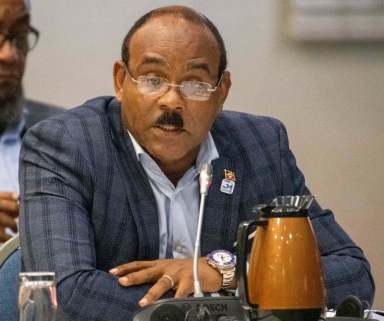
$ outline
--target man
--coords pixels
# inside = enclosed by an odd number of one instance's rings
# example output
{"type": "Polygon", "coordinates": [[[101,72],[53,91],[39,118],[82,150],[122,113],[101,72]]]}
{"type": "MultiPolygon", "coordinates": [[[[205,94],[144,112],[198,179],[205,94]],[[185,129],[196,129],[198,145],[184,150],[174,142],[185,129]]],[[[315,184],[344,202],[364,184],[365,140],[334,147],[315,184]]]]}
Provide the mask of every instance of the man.
{"type": "Polygon", "coordinates": [[[41,119],[56,113],[60,110],[41,103],[23,100],[22,79],[24,72],[27,53],[35,47],[39,34],[37,30],[30,25],[29,4],[22,0],[0,0],[0,244],[10,238],[11,231],[17,232],[16,219],[19,213],[18,206],[18,163],[21,138],[26,129],[41,119]]]}
{"type": "MultiPolygon", "coordinates": [[[[296,166],[283,125],[275,119],[221,110],[231,86],[230,74],[226,69],[226,52],[221,36],[213,24],[205,17],[186,7],[172,6],[151,11],[136,22],[123,41],[122,60],[115,63],[113,72],[116,97],[101,97],[93,99],[61,116],[42,122],[26,134],[21,154],[21,238],[24,267],[28,271],[55,271],[57,275],[57,289],[60,312],[57,320],[130,320],[134,311],[166,295],[187,296],[193,292],[192,257],[196,231],[199,202],[198,174],[203,164],[211,162],[213,167],[213,180],[207,200],[203,226],[199,273],[204,293],[236,286],[233,276],[209,264],[206,255],[215,250],[226,250],[232,253],[238,225],[241,221],[251,218],[253,205],[267,202],[279,195],[308,195],[303,176],[296,166]],[[233,182],[222,187],[224,178],[233,182]]],[[[309,211],[322,256],[328,295],[328,305],[332,308],[348,294],[354,294],[372,303],[374,288],[368,263],[363,254],[334,220],[332,212],[313,204],[309,211]]]]}

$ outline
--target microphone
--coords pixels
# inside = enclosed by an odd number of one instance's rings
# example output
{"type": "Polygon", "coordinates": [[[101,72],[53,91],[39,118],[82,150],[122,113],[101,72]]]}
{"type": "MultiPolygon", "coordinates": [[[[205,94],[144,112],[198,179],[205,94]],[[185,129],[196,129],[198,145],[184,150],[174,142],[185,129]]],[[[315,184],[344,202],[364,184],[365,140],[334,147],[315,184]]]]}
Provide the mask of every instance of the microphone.
{"type": "Polygon", "coordinates": [[[196,237],[194,250],[193,265],[194,289],[194,297],[203,297],[204,295],[201,289],[201,287],[198,272],[198,259],[200,255],[201,232],[204,213],[205,203],[209,188],[212,182],[212,167],[210,163],[205,163],[202,167],[200,173],[199,179],[200,189],[200,202],[198,218],[197,232],[196,237]]]}
{"type": "Polygon", "coordinates": [[[210,186],[212,182],[212,178],[213,176],[212,171],[213,173],[212,167],[210,163],[204,163],[200,171],[199,179],[200,189],[200,193],[203,198],[204,195],[204,197],[208,195],[208,191],[210,186]]]}
{"type": "Polygon", "coordinates": [[[212,167],[210,163],[205,163],[202,167],[199,174],[200,194],[200,202],[196,238],[194,249],[193,265],[194,291],[193,297],[177,299],[175,298],[159,300],[152,304],[146,306],[134,314],[133,321],[227,321],[250,321],[249,311],[244,310],[241,305],[238,297],[231,296],[209,297],[204,297],[201,287],[198,272],[198,260],[200,253],[201,234],[204,212],[206,198],[212,182],[212,167]]]}

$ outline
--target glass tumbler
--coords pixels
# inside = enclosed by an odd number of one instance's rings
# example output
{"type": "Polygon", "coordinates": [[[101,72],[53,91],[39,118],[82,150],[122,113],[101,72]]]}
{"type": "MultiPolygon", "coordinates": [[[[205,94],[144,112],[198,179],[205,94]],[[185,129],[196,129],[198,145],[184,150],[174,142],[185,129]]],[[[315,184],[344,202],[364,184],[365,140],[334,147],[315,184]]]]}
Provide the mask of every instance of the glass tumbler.
{"type": "Polygon", "coordinates": [[[26,272],[19,274],[20,285],[19,292],[19,321],[54,321],[56,313],[57,307],[55,280],[55,272],[26,272]]]}

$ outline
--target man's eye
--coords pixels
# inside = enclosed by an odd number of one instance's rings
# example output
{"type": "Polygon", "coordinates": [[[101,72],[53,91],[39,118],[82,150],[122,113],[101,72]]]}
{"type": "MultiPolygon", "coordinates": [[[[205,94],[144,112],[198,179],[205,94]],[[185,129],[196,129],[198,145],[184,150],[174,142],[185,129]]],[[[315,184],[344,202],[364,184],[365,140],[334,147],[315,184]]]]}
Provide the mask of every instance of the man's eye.
{"type": "Polygon", "coordinates": [[[18,48],[23,49],[28,46],[28,34],[26,33],[21,33],[19,34],[13,34],[9,35],[9,38],[13,40],[11,41],[14,41],[14,43],[18,48]]]}
{"type": "Polygon", "coordinates": [[[28,37],[28,34],[24,33],[25,34],[19,34],[13,35],[13,37],[16,41],[21,42],[27,41],[28,37]]]}
{"type": "Polygon", "coordinates": [[[162,85],[163,81],[163,79],[159,77],[150,77],[146,78],[146,83],[151,86],[153,87],[157,87],[162,85]]]}
{"type": "Polygon", "coordinates": [[[207,85],[204,83],[197,81],[186,81],[185,83],[184,81],[184,86],[191,90],[198,91],[205,91],[207,89],[207,85]]]}

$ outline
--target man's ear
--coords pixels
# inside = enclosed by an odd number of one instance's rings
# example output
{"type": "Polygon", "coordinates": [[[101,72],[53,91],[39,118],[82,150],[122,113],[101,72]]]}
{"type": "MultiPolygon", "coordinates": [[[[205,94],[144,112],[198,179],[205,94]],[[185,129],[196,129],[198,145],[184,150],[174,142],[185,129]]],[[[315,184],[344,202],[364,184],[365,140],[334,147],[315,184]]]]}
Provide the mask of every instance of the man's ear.
{"type": "Polygon", "coordinates": [[[114,88],[117,101],[121,102],[123,89],[125,75],[125,71],[124,64],[123,62],[119,60],[114,63],[113,72],[114,88]]]}

